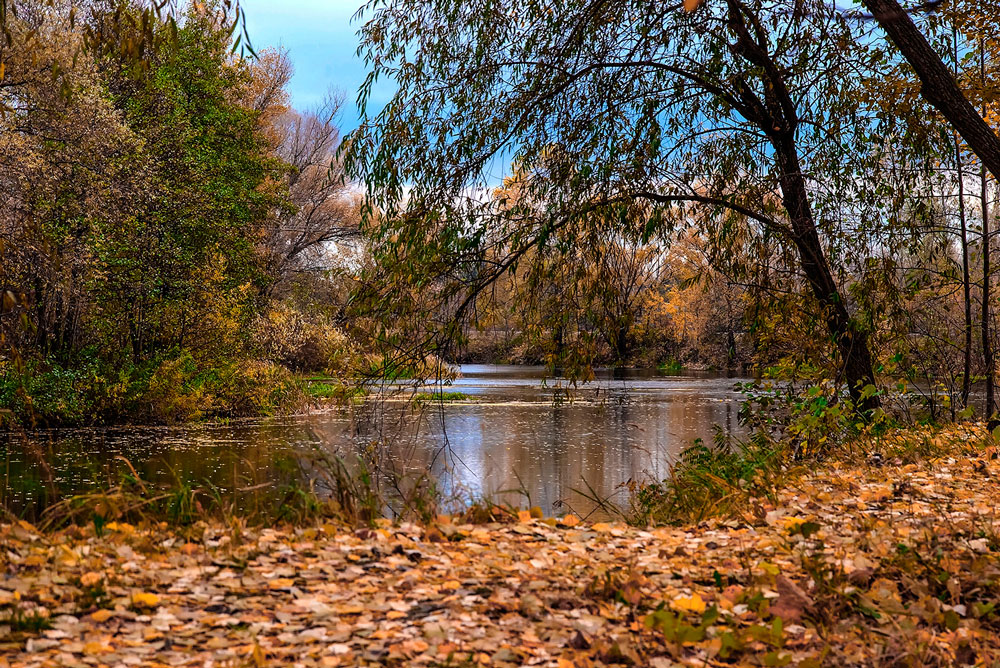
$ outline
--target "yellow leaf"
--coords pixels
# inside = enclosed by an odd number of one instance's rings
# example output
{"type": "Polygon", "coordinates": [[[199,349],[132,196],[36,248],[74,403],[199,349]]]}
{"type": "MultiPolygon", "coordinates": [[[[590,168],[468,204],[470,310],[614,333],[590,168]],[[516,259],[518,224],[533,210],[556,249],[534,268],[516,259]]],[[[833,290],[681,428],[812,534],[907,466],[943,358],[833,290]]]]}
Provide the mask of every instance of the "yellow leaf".
{"type": "Polygon", "coordinates": [[[159,603],[159,598],[156,594],[144,592],[133,594],[132,599],[133,605],[140,607],[150,607],[148,608],[156,607],[159,603]]]}
{"type": "Polygon", "coordinates": [[[284,589],[292,587],[294,584],[294,580],[287,578],[277,578],[270,581],[268,585],[270,589],[284,589]]]}
{"type": "Polygon", "coordinates": [[[80,584],[86,587],[92,587],[94,586],[103,580],[103,575],[96,572],[89,572],[84,574],[80,578],[80,584]]]}
{"type": "Polygon", "coordinates": [[[693,12],[701,4],[701,0],[683,0],[683,7],[686,12],[693,12]]]}
{"type": "Polygon", "coordinates": [[[57,563],[65,565],[75,565],[79,560],[79,555],[65,545],[59,545],[59,553],[56,559],[57,563]]]}
{"type": "Polygon", "coordinates": [[[803,524],[807,521],[805,518],[790,516],[782,519],[785,530],[789,532],[793,532],[797,529],[803,524]]]}
{"type": "Polygon", "coordinates": [[[771,575],[778,575],[780,569],[775,565],[769,562],[765,561],[761,561],[758,565],[762,570],[771,575]]]}
{"type": "Polygon", "coordinates": [[[706,608],[706,604],[699,594],[695,593],[688,597],[680,597],[673,600],[671,606],[676,610],[684,612],[692,612],[700,614],[704,612],[706,608]]]}
{"type": "Polygon", "coordinates": [[[579,518],[572,514],[569,514],[560,519],[561,524],[567,527],[573,527],[579,524],[580,522],[579,518]]]}
{"type": "Polygon", "coordinates": [[[459,581],[455,580],[447,581],[441,585],[441,590],[456,590],[461,586],[459,581]]]}
{"type": "Polygon", "coordinates": [[[135,529],[132,525],[122,522],[117,522],[113,521],[105,525],[105,529],[109,531],[116,531],[121,533],[130,534],[134,533],[135,529]]]}
{"type": "Polygon", "coordinates": [[[98,641],[93,641],[85,644],[82,651],[86,655],[93,655],[112,652],[113,650],[108,644],[98,641]]]}
{"type": "Polygon", "coordinates": [[[94,622],[101,623],[105,622],[113,616],[113,614],[110,610],[104,609],[100,609],[91,614],[90,617],[94,622]]]}

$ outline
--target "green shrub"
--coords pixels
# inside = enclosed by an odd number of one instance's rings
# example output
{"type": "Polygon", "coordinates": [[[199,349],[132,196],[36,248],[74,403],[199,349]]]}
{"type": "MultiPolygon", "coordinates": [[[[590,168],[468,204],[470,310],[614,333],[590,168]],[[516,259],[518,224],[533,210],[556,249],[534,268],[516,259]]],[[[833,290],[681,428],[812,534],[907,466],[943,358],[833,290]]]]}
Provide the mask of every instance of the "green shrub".
{"type": "Polygon", "coordinates": [[[630,485],[631,505],[630,522],[639,525],[696,523],[708,517],[747,512],[753,499],[766,498],[774,500],[783,480],[786,469],[786,451],[783,446],[760,435],[748,441],[732,443],[718,435],[714,447],[707,446],[700,439],[692,446],[683,451],[667,479],[659,483],[630,485]]]}

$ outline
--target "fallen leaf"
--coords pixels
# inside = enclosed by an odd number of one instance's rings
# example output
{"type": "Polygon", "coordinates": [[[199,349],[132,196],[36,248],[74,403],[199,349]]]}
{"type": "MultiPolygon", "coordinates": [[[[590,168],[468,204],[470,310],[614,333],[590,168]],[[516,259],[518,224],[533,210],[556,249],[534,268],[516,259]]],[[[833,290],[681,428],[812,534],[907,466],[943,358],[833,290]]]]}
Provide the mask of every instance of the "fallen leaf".
{"type": "Polygon", "coordinates": [[[156,594],[145,592],[140,592],[132,595],[132,602],[134,606],[150,608],[158,606],[160,599],[156,594]]]}
{"type": "Polygon", "coordinates": [[[672,600],[671,605],[675,610],[683,612],[692,612],[700,614],[706,610],[706,603],[699,594],[695,593],[688,597],[679,597],[672,600]]]}

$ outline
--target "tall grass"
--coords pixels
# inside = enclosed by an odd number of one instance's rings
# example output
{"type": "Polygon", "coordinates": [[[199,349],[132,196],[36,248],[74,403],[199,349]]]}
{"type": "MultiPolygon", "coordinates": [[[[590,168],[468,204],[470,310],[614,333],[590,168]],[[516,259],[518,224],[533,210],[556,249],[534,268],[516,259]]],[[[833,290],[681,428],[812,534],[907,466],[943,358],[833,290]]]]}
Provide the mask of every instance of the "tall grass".
{"type": "Polygon", "coordinates": [[[639,525],[694,524],[713,516],[746,516],[761,498],[776,502],[778,490],[786,483],[791,472],[785,447],[760,433],[745,441],[733,441],[718,432],[711,447],[700,440],[683,451],[666,479],[661,482],[643,484],[631,483],[630,507],[626,517],[631,523],[639,525]]]}

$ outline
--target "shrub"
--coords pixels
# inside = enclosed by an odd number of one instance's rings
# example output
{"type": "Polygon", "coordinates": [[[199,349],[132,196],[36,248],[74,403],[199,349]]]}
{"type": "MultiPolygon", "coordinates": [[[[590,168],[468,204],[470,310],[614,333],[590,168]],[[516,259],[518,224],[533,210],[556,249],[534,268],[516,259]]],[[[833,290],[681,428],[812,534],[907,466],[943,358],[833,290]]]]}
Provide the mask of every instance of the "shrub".
{"type": "Polygon", "coordinates": [[[630,485],[631,505],[630,522],[639,525],[696,523],[710,516],[745,513],[751,507],[753,499],[766,498],[775,500],[786,470],[786,448],[760,434],[747,441],[732,443],[718,434],[713,446],[707,446],[700,439],[692,446],[683,451],[667,479],[659,483],[630,485]]]}
{"type": "Polygon", "coordinates": [[[253,328],[254,340],[264,356],[295,371],[321,371],[333,373],[344,370],[352,356],[352,348],[348,337],[329,316],[316,313],[306,313],[286,303],[279,303],[257,319],[253,328]]]}
{"type": "Polygon", "coordinates": [[[170,422],[194,420],[200,418],[212,406],[212,397],[205,392],[204,384],[197,382],[198,368],[190,354],[183,353],[177,357],[164,360],[156,366],[149,379],[145,390],[138,398],[138,402],[144,406],[150,419],[159,422],[170,422]]]}

